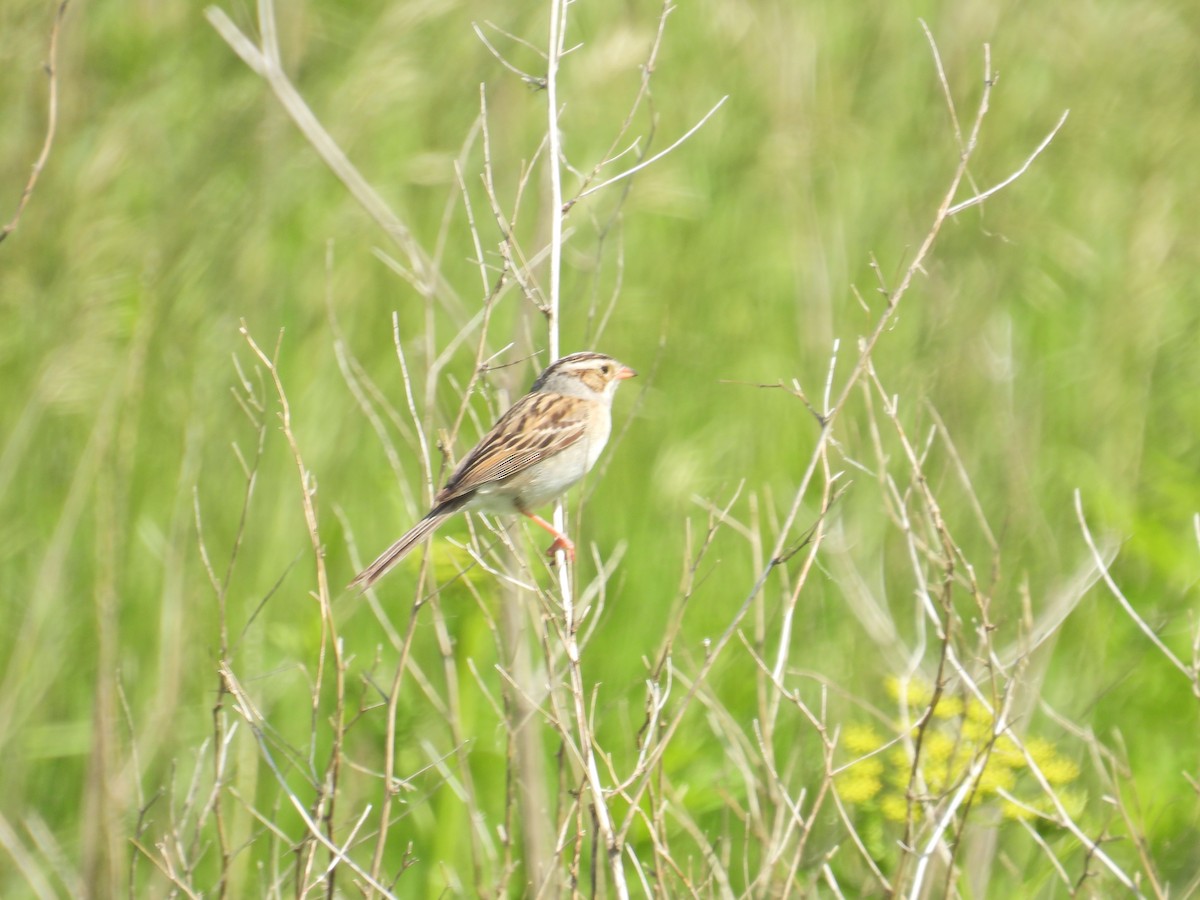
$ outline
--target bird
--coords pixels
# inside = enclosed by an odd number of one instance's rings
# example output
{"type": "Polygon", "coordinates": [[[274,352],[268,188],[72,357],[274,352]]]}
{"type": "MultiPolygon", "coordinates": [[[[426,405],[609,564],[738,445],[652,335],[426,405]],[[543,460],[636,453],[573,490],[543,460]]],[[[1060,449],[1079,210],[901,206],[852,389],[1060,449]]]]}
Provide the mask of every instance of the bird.
{"type": "Polygon", "coordinates": [[[620,382],[637,376],[635,370],[602,353],[583,350],[555,360],[538,376],[528,393],[515,402],[457,466],[425,516],[352,580],[350,588],[368,589],[449,518],[462,511],[523,515],[555,536],[547,554],[553,557],[559,549],[573,562],[576,548],[570,539],[534,511],[557,498],[592,470],[611,433],[611,405],[620,382]]]}

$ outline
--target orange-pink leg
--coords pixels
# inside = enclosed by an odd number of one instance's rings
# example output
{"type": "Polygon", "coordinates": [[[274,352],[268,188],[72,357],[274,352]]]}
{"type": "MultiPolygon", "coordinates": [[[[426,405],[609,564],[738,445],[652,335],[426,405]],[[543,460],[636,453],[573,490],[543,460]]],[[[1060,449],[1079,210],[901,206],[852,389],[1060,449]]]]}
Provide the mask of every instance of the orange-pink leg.
{"type": "Polygon", "coordinates": [[[551,524],[535,514],[524,512],[527,517],[554,536],[555,540],[547,551],[547,555],[553,558],[558,550],[563,550],[568,560],[573,563],[575,559],[575,545],[567,536],[559,531],[551,524]]]}

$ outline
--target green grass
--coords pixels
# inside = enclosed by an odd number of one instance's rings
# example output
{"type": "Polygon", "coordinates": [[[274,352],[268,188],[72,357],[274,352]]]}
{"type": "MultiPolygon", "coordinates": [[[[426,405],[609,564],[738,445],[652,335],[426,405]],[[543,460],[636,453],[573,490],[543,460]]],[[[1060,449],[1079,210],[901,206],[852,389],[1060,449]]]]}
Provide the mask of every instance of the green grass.
{"type": "MultiPolygon", "coordinates": [[[[628,543],[584,659],[599,742],[626,771],[636,756],[647,679],[686,569],[685,520],[696,548],[707,524],[702,499],[723,507],[741,486],[733,517],[761,525],[768,548],[817,441],[817,422],[789,392],[753,386],[796,380],[816,403],[838,338],[840,385],[883,307],[871,258],[893,288],[926,232],[959,155],[919,16],[936,37],[964,129],[980,96],[985,41],[999,75],[971,175],[984,188],[1011,174],[1069,107],[1066,127],[1017,184],[949,222],[873,357],[909,437],[920,444],[932,424],[929,403],[944,420],[1000,548],[990,609],[998,647],[1019,641],[1025,591],[1035,617],[1088,561],[1072,498],[1078,488],[1092,529],[1119,550],[1112,574],[1140,613],[1182,660],[1192,659],[1200,495],[1200,311],[1194,301],[1200,250],[1193,198],[1200,196],[1200,90],[1194,77],[1200,9],[1183,2],[1020,4],[895,3],[866,14],[849,4],[683,4],[671,14],[653,80],[654,152],[681,135],[725,93],[731,99],[698,135],[634,179],[614,230],[603,231],[619,202],[616,187],[572,209],[563,277],[563,348],[589,342],[588,304],[620,296],[600,346],[644,373],[618,396],[618,422],[637,412],[589,494],[581,537],[608,552],[628,543]]],[[[355,574],[348,539],[368,558],[409,524],[426,496],[392,341],[392,311],[422,390],[428,322],[440,351],[461,321],[425,302],[372,253],[396,251],[193,5],[95,3],[70,7],[59,53],[60,119],[51,158],[17,230],[0,247],[0,583],[8,610],[0,629],[0,806],[4,827],[0,895],[35,894],[37,871],[61,893],[122,891],[136,869],[136,895],[164,895],[168,883],[130,838],[154,853],[197,765],[209,773],[219,649],[217,603],[200,558],[195,507],[216,572],[224,573],[242,514],[245,479],[231,445],[250,455],[258,436],[238,404],[237,358],[266,406],[264,451],[227,595],[234,663],[282,742],[328,756],[329,682],[316,728],[308,702],[322,630],[296,469],[238,323],[268,349],[283,328],[279,365],[305,465],[316,479],[321,541],[335,589],[355,574]],[[347,387],[334,350],[337,339],[398,410],[399,473],[347,387]]],[[[545,97],[503,70],[469,29],[486,19],[543,46],[548,11],[502,12],[485,3],[317,3],[279,11],[286,68],[324,125],[428,249],[451,201],[441,272],[472,311],[482,290],[454,170],[486,84],[496,190],[506,205],[545,132],[545,97]]],[[[1036,699],[1096,735],[1129,768],[1122,795],[1173,898],[1195,890],[1197,703],[1187,679],[1152,648],[1104,588],[1092,588],[1032,662],[1034,692],[1021,723],[1081,766],[1088,802],[1082,821],[1133,872],[1141,865],[1082,739],[1058,725],[1036,699]]],[[[438,697],[459,682],[461,745],[410,676],[399,712],[397,771],[414,773],[385,869],[395,870],[410,839],[418,860],[398,882],[405,896],[473,891],[468,809],[429,753],[468,771],[490,841],[505,818],[506,728],[487,700],[505,691],[487,618],[512,599],[478,572],[419,616],[412,657],[438,697]]],[[[830,725],[860,721],[858,699],[895,712],[882,685],[896,667],[853,614],[839,547],[909,640],[915,638],[912,566],[874,477],[833,457],[849,486],[830,519],[841,533],[801,592],[788,685],[819,705],[811,672],[830,683],[830,725]]],[[[565,150],[573,164],[590,169],[625,118],[657,20],[657,6],[574,6],[560,89],[565,150]]],[[[0,219],[14,208],[45,131],[47,4],[15,0],[0,12],[0,219]]],[[[714,845],[726,839],[756,872],[735,814],[747,790],[720,733],[699,709],[685,720],[664,761],[673,791],[714,845]]],[[[673,653],[680,673],[694,673],[759,573],[746,541],[725,527],[702,562],[673,653]]],[[[292,836],[302,833],[243,728],[225,808],[233,842],[259,838],[234,861],[229,890],[248,896],[262,891],[266,836],[241,804],[255,802],[292,836]]],[[[364,599],[337,598],[350,710],[390,683],[397,657],[364,599]]],[[[709,696],[751,740],[763,699],[755,665],[737,637],[712,672],[709,696]]],[[[992,554],[941,442],[926,469],[956,540],[990,585],[992,554]]],[[[847,896],[872,889],[839,820],[823,811],[798,881],[809,891],[829,850],[847,896]]],[[[1044,858],[1018,832],[1002,831],[1010,865],[994,864],[990,891],[1061,894],[1044,858]]],[[[546,345],[542,318],[513,291],[496,306],[487,352],[518,340],[505,362],[546,345]]],[[[774,739],[794,787],[822,783],[821,743],[798,715],[774,739]]],[[[473,362],[473,337],[453,357],[436,394],[432,423],[449,428],[473,362]]],[[[874,467],[868,410],[856,394],[837,433],[843,457],[874,467]]],[[[480,141],[465,153],[464,175],[488,261],[501,240],[480,185],[480,141]]],[[[530,253],[549,237],[548,192],[540,171],[528,189],[518,237],[530,253]]],[[[774,576],[743,628],[772,649],[788,587],[774,576]]],[[[403,630],[418,569],[416,556],[379,589],[388,616],[403,630]]],[[[353,732],[352,760],[381,772],[385,723],[375,710],[353,732]]],[[[210,820],[194,885],[212,894],[218,871],[210,820]]],[[[1087,865],[1080,848],[1051,834],[1073,878],[1087,865]]],[[[348,778],[341,815],[379,798],[348,778]]],[[[497,39],[519,67],[541,71],[536,53],[497,39]]],[[[909,477],[894,432],[883,437],[895,477],[909,477]]],[[[441,582],[466,558],[438,542],[441,582]]],[[[790,537],[798,541],[817,515],[811,495],[790,537]]],[[[551,762],[560,745],[548,728],[539,736],[551,762]]],[[[973,606],[957,595],[970,646],[973,606]]],[[[534,370],[522,366],[510,386],[522,391],[534,370]]],[[[247,29],[253,10],[225,7],[247,29]]],[[[456,453],[477,433],[468,419],[456,453]]]]}

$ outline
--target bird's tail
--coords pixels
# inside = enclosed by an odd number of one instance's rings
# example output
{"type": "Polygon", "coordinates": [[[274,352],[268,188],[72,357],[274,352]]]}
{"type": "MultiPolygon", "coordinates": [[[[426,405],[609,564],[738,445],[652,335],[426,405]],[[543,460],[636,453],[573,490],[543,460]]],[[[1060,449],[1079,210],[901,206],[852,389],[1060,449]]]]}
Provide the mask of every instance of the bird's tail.
{"type": "Polygon", "coordinates": [[[429,513],[378,557],[375,561],[354,578],[349,587],[364,590],[368,589],[408,554],[413,548],[436,530],[446,519],[457,511],[457,507],[450,508],[440,507],[429,513]]]}

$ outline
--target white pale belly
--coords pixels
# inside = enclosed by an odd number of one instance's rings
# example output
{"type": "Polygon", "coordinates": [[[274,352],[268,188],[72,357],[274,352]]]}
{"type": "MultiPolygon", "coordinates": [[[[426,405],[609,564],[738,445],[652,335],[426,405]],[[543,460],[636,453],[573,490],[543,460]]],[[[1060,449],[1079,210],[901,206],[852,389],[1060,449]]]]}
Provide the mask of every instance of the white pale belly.
{"type": "Polygon", "coordinates": [[[529,512],[550,503],[581,479],[595,465],[607,442],[612,424],[606,416],[602,428],[597,428],[590,439],[580,440],[560,453],[502,481],[477,488],[470,507],[489,513],[518,513],[517,503],[529,512]]]}

